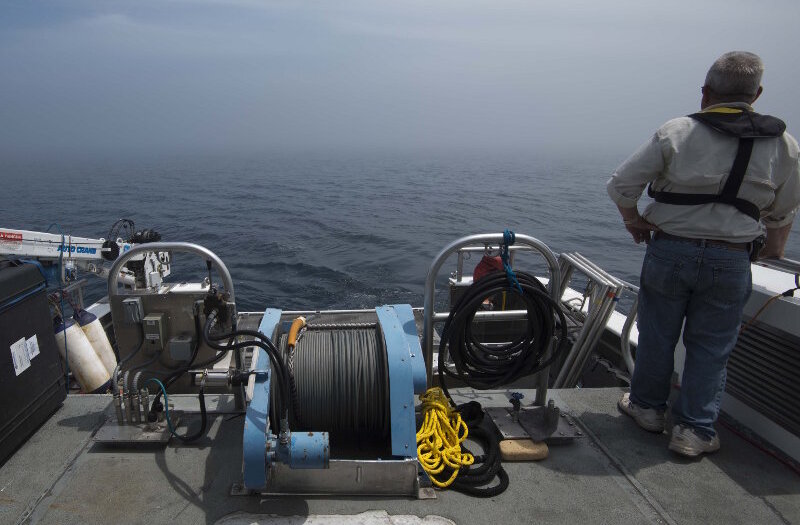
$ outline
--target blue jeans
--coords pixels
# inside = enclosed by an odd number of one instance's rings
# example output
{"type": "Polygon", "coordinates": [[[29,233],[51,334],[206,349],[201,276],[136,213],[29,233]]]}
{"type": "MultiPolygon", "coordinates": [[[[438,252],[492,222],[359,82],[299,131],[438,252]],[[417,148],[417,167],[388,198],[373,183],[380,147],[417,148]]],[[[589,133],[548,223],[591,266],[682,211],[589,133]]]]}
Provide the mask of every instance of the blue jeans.
{"type": "Polygon", "coordinates": [[[752,286],[750,264],[747,252],[714,245],[699,246],[683,241],[659,238],[651,241],[643,263],[637,313],[639,334],[634,372],[631,384],[631,401],[645,408],[665,409],[670,392],[674,360],[674,350],[682,329],[686,356],[680,392],[672,407],[674,425],[682,423],[709,437],[715,434],[713,424],[717,419],[721,396],[725,385],[727,361],[737,339],[743,308],[750,294],[752,286]]]}

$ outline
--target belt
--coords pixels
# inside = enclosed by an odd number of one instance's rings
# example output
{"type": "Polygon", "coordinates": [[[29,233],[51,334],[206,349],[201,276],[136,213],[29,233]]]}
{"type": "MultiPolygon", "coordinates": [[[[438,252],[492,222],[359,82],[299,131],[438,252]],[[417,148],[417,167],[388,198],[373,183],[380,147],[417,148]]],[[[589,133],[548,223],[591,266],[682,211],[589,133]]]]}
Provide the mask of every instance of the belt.
{"type": "Polygon", "coordinates": [[[711,246],[720,247],[732,250],[749,251],[751,243],[734,243],[720,240],[708,239],[699,239],[683,237],[674,235],[661,231],[657,231],[654,235],[654,239],[662,239],[689,243],[698,246],[711,246]]]}

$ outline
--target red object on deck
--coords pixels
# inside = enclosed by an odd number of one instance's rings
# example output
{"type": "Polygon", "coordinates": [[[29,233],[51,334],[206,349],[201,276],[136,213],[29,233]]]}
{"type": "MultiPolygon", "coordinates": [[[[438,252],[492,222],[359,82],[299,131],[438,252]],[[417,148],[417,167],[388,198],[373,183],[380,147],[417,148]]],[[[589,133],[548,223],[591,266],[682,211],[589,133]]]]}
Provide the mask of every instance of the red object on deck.
{"type": "Polygon", "coordinates": [[[473,273],[473,283],[490,273],[500,271],[504,271],[503,263],[500,256],[492,256],[484,255],[476,267],[473,273]]]}

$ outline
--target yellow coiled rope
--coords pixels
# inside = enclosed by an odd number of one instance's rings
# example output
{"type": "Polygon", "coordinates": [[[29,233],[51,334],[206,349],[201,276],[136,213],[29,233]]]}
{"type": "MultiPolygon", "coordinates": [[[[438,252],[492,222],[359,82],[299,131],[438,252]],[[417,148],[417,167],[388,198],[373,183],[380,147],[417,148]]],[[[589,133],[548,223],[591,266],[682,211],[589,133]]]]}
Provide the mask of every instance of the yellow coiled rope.
{"type": "Polygon", "coordinates": [[[441,388],[435,387],[428,390],[420,396],[424,418],[421,428],[416,434],[418,459],[422,467],[429,475],[433,484],[438,487],[443,488],[449,486],[456,478],[461,467],[474,464],[474,456],[468,453],[462,454],[461,449],[461,443],[468,437],[468,429],[460,414],[451,407],[441,388]],[[444,471],[446,466],[453,470],[448,480],[442,481],[434,477],[444,471]]]}

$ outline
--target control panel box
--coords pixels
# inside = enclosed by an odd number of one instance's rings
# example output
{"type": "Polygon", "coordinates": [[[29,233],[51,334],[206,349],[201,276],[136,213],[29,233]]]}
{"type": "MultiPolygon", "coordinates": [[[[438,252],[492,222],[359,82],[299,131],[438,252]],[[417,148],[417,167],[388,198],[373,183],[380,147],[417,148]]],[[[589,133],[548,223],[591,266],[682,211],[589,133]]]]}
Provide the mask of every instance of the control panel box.
{"type": "Polygon", "coordinates": [[[163,349],[166,331],[165,322],[165,315],[162,313],[153,313],[145,316],[143,320],[143,328],[144,338],[147,343],[155,346],[159,349],[163,349]]]}

